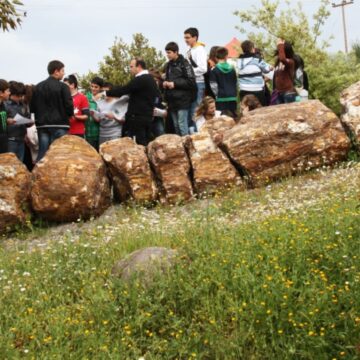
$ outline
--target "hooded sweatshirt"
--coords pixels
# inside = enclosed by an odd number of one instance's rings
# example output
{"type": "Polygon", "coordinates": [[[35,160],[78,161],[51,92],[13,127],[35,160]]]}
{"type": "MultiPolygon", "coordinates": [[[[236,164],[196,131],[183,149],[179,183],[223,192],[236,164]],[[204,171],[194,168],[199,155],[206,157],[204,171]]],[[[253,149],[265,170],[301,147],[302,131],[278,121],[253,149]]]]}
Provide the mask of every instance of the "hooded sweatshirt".
{"type": "Polygon", "coordinates": [[[196,79],[196,83],[204,83],[204,76],[207,71],[207,54],[205,48],[205,44],[200,42],[197,42],[194,46],[187,51],[186,55],[186,59],[189,61],[193,68],[195,75],[196,79]]]}
{"type": "Polygon", "coordinates": [[[271,68],[266,62],[250,53],[251,54],[242,54],[239,59],[238,62],[239,86],[240,90],[245,91],[252,92],[256,92],[264,90],[265,83],[263,77],[263,73],[269,73],[271,68]]]}
{"type": "Polygon", "coordinates": [[[237,79],[236,72],[232,65],[226,62],[221,62],[216,65],[214,69],[210,73],[210,85],[213,92],[216,97],[216,102],[222,102],[237,101],[237,79]]]}

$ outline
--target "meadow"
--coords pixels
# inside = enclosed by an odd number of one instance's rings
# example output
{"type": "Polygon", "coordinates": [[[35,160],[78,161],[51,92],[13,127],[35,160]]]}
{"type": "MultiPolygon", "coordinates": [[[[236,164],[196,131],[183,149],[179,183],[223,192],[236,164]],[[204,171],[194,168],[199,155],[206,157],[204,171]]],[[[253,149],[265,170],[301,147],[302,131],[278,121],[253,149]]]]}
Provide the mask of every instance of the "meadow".
{"type": "Polygon", "coordinates": [[[41,223],[33,224],[1,239],[0,258],[0,353],[2,359],[275,359],[358,359],[360,355],[360,165],[348,162],[335,169],[320,169],[305,175],[246,192],[231,190],[181,206],[144,208],[132,204],[115,206],[100,218],[84,223],[56,226],[41,223]],[[144,287],[138,278],[127,284],[110,274],[115,262],[131,252],[146,246],[162,246],[179,250],[179,259],[169,273],[157,275],[151,286],[144,287]]]}

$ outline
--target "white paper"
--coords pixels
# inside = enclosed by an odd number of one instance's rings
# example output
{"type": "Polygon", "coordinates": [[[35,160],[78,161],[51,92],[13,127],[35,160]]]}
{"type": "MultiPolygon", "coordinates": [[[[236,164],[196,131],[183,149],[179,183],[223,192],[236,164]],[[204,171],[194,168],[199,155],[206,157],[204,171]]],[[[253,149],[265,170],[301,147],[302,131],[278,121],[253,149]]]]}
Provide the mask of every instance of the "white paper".
{"type": "Polygon", "coordinates": [[[14,118],[15,122],[16,121],[15,125],[25,125],[32,124],[35,122],[32,119],[26,118],[19,114],[15,114],[17,115],[14,118]]]}

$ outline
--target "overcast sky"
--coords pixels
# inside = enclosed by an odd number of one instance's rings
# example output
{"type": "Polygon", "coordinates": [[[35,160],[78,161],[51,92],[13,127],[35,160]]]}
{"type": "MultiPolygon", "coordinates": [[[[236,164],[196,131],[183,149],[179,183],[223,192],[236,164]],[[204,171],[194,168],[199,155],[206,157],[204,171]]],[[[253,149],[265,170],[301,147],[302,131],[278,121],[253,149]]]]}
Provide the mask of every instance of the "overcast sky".
{"type": "MultiPolygon", "coordinates": [[[[261,0],[109,0],[23,0],[27,14],[22,27],[9,33],[0,33],[0,78],[22,81],[28,83],[36,83],[47,77],[46,67],[50,60],[58,59],[64,62],[66,73],[75,73],[83,74],[90,70],[96,71],[99,63],[113,43],[116,36],[130,43],[133,33],[142,32],[149,40],[151,45],[162,51],[167,42],[176,40],[184,53],[183,31],[190,26],[197,27],[200,32],[200,40],[206,43],[208,49],[213,45],[224,45],[234,37],[241,39],[246,37],[235,28],[240,22],[232,13],[236,10],[244,10],[254,5],[261,4],[261,0]]],[[[325,34],[334,36],[331,51],[344,50],[341,9],[332,9],[332,14],[326,25],[325,34]]],[[[355,0],[354,4],[346,7],[349,44],[360,39],[360,0],[355,0]]],[[[302,0],[304,11],[310,16],[319,5],[320,0],[302,0]]],[[[335,0],[338,4],[343,0],[335,0]]]]}

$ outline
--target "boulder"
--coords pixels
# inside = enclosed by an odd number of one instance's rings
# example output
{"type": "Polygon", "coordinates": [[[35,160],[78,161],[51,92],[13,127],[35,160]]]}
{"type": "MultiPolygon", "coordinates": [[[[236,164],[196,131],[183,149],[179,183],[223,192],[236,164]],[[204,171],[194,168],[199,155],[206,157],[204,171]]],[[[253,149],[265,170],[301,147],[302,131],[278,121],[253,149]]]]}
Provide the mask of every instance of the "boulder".
{"type": "Polygon", "coordinates": [[[205,132],[202,132],[186,137],[184,142],[188,152],[193,171],[194,187],[197,193],[200,194],[205,192],[210,193],[214,193],[217,189],[234,186],[244,187],[242,181],[238,173],[225,154],[216,146],[209,133],[205,132]]]}
{"type": "Polygon", "coordinates": [[[249,177],[253,185],[259,185],[297,173],[324,165],[329,165],[346,158],[350,146],[350,142],[337,116],[319,101],[313,100],[310,101],[266,107],[249,112],[240,123],[225,133],[222,143],[222,147],[238,166],[242,168],[249,177]]]}
{"type": "Polygon", "coordinates": [[[12,229],[17,225],[25,224],[26,220],[29,215],[29,197],[30,193],[31,177],[30,173],[22,162],[18,160],[15,154],[11,153],[0,154],[0,233],[2,233],[12,229]]]}
{"type": "Polygon", "coordinates": [[[182,138],[177,135],[169,134],[171,135],[163,135],[157,138],[149,144],[147,150],[149,159],[159,183],[160,191],[160,201],[172,204],[191,199],[193,195],[192,185],[189,177],[190,167],[190,163],[183,144],[182,138]]]}
{"type": "Polygon", "coordinates": [[[37,163],[32,172],[32,182],[31,195],[32,207],[35,213],[44,219],[57,222],[74,221],[79,219],[86,220],[91,217],[101,215],[111,202],[109,180],[107,177],[106,166],[101,157],[85,140],[79,137],[70,135],[66,135],[57,140],[53,143],[43,159],[37,163]]]}
{"type": "Polygon", "coordinates": [[[157,189],[144,146],[138,145],[130,138],[121,138],[101,144],[100,153],[108,167],[109,168],[114,187],[122,202],[132,198],[139,202],[151,202],[157,199],[157,189]]]}
{"type": "Polygon", "coordinates": [[[233,118],[226,116],[221,116],[211,119],[212,120],[207,120],[200,130],[200,133],[209,133],[212,138],[216,144],[220,143],[223,135],[225,132],[235,126],[235,122],[233,118]]]}
{"type": "Polygon", "coordinates": [[[343,91],[341,94],[340,99],[343,109],[343,113],[341,117],[341,120],[346,127],[352,132],[358,144],[360,144],[360,81],[359,81],[343,91]]]}
{"type": "Polygon", "coordinates": [[[177,252],[178,251],[161,247],[148,247],[136,251],[130,254],[115,264],[112,269],[112,275],[121,278],[123,281],[128,282],[135,277],[141,280],[142,284],[146,286],[151,284],[154,278],[158,274],[163,274],[169,271],[170,269],[175,263],[177,256],[177,252]]]}

